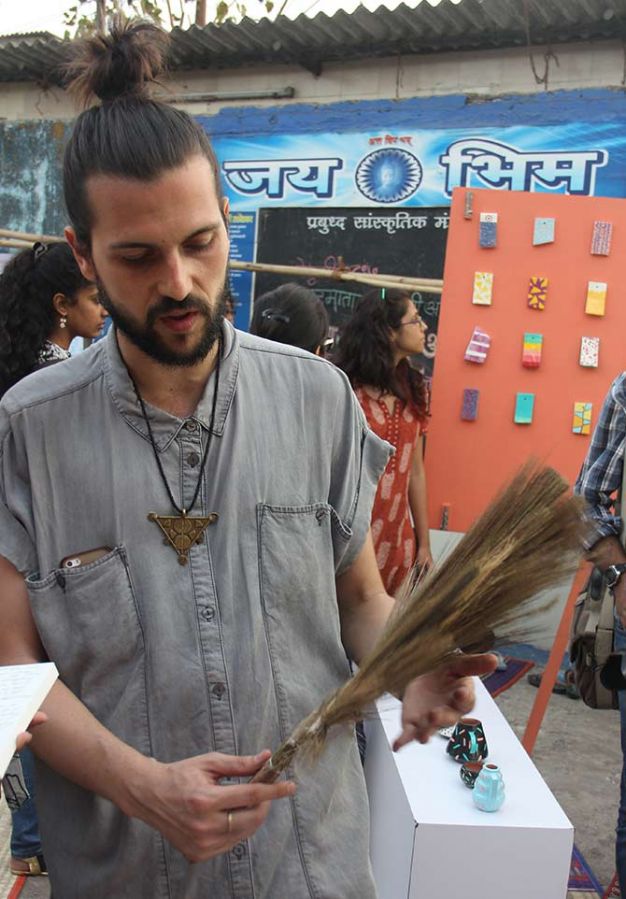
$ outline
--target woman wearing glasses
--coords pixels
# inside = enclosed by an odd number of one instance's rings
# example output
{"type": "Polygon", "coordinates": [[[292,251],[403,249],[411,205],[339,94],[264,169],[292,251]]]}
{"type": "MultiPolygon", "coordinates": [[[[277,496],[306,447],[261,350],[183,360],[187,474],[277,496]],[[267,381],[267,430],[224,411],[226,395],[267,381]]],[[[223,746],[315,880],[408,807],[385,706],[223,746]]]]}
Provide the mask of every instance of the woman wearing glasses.
{"type": "Polygon", "coordinates": [[[432,563],[427,516],[426,482],[423,461],[423,443],[428,417],[428,392],[423,375],[410,364],[409,357],[424,349],[426,326],[417,312],[410,295],[401,289],[383,289],[372,290],[363,297],[349,321],[342,330],[334,362],[348,375],[372,431],[395,446],[396,451],[390,460],[379,484],[372,515],[372,532],[378,564],[387,591],[394,596],[413,567],[426,568],[432,563]]]}

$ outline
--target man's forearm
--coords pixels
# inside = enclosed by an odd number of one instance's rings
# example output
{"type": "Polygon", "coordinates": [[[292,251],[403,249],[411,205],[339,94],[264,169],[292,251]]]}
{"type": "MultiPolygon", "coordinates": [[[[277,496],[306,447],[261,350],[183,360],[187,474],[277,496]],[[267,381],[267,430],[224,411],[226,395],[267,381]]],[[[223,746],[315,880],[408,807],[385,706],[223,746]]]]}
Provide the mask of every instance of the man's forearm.
{"type": "Polygon", "coordinates": [[[111,800],[128,815],[134,815],[138,809],[137,792],[148,769],[154,762],[124,743],[107,730],[69,690],[59,680],[50,692],[42,708],[48,715],[48,723],[33,734],[31,748],[46,764],[69,780],[88,790],[111,800]]]}
{"type": "Polygon", "coordinates": [[[394,606],[394,600],[385,591],[377,565],[371,536],[369,533],[361,552],[351,567],[337,578],[337,591],[341,621],[342,642],[349,657],[358,664],[371,651],[384,627],[394,606]]]}
{"type": "MultiPolygon", "coordinates": [[[[133,814],[133,793],[142,779],[142,772],[147,772],[153,763],[125,744],[108,731],[68,689],[59,680],[50,692],[43,706],[50,720],[32,736],[32,748],[49,766],[70,780],[113,801],[128,814],[133,814]]],[[[0,556],[0,665],[35,663],[44,660],[46,656],[33,620],[23,577],[8,560],[0,556]]]]}

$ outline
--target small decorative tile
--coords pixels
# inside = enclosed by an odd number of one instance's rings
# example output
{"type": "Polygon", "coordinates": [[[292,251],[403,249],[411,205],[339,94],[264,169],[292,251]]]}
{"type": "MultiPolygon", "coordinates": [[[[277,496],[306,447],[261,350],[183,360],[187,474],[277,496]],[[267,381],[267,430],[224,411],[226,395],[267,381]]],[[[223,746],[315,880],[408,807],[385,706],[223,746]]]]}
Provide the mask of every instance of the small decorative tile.
{"type": "Polygon", "coordinates": [[[523,366],[529,368],[538,368],[541,362],[543,338],[543,334],[531,333],[525,333],[523,341],[522,362],[523,366]]]}
{"type": "Polygon", "coordinates": [[[589,281],[588,285],[585,309],[585,313],[590,315],[601,316],[605,315],[607,291],[608,287],[607,283],[601,282],[589,281]]]}
{"type": "Polygon", "coordinates": [[[518,424],[532,424],[534,408],[534,394],[530,393],[520,393],[516,393],[516,399],[514,415],[514,422],[518,424]]]}
{"type": "Polygon", "coordinates": [[[465,421],[476,421],[478,414],[478,409],[479,389],[467,388],[463,390],[463,396],[461,414],[461,419],[465,421]]]}
{"type": "Polygon", "coordinates": [[[497,241],[497,231],[498,213],[480,213],[479,239],[479,243],[482,248],[495,248],[497,241]]]}
{"type": "Polygon", "coordinates": [[[579,359],[579,364],[583,367],[590,367],[597,368],[599,363],[599,353],[600,337],[590,337],[582,336],[579,359]]]}
{"type": "Polygon", "coordinates": [[[467,220],[471,220],[473,216],[473,191],[467,190],[465,194],[464,201],[464,218],[467,220]]]}
{"type": "Polygon", "coordinates": [[[592,403],[586,402],[574,402],[574,408],[572,430],[574,434],[587,435],[591,434],[592,408],[592,403]]]}
{"type": "Polygon", "coordinates": [[[611,222],[599,221],[594,222],[591,246],[591,254],[607,256],[610,254],[610,250],[613,226],[611,222]]]}
{"type": "Polygon", "coordinates": [[[492,272],[476,272],[474,276],[474,285],[472,302],[477,305],[492,305],[493,281],[494,277],[492,272]]]}
{"type": "Polygon", "coordinates": [[[555,218],[535,218],[534,222],[533,241],[533,246],[538,246],[553,243],[555,239],[555,218]]]}
{"type": "Polygon", "coordinates": [[[491,341],[490,335],[478,327],[475,327],[471,338],[466,349],[464,357],[466,361],[479,364],[483,364],[486,361],[491,341]]]}
{"type": "Polygon", "coordinates": [[[533,309],[541,311],[545,309],[546,304],[549,279],[545,277],[534,276],[529,279],[528,298],[528,306],[533,309]]]}

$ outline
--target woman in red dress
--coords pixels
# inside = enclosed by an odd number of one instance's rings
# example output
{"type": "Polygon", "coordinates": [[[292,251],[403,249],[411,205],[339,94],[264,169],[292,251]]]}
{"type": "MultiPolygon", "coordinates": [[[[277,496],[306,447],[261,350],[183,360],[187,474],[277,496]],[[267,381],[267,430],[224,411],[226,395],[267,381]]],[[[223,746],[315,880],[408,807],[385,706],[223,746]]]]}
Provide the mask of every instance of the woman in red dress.
{"type": "Polygon", "coordinates": [[[428,416],[428,393],[423,375],[409,364],[409,357],[424,349],[426,326],[405,290],[384,288],[372,291],[365,295],[342,331],[335,362],[348,375],[371,429],[394,446],[396,451],[390,460],[379,484],[372,513],[372,533],[378,564],[387,593],[394,596],[413,567],[426,568],[432,563],[427,516],[426,482],[423,461],[423,444],[428,416]]]}

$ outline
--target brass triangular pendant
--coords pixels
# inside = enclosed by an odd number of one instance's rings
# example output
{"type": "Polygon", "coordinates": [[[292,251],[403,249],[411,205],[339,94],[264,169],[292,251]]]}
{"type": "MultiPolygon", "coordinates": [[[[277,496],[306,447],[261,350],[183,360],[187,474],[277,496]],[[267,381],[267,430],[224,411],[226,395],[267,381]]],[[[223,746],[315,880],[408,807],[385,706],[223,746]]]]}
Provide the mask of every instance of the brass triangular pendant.
{"type": "Polygon", "coordinates": [[[184,514],[176,516],[162,516],[155,513],[148,513],[148,520],[156,522],[165,536],[165,542],[170,544],[177,553],[179,564],[183,565],[187,564],[189,553],[194,543],[200,544],[207,526],[217,521],[219,517],[217,513],[212,513],[205,517],[195,516],[191,517],[184,514]]]}

